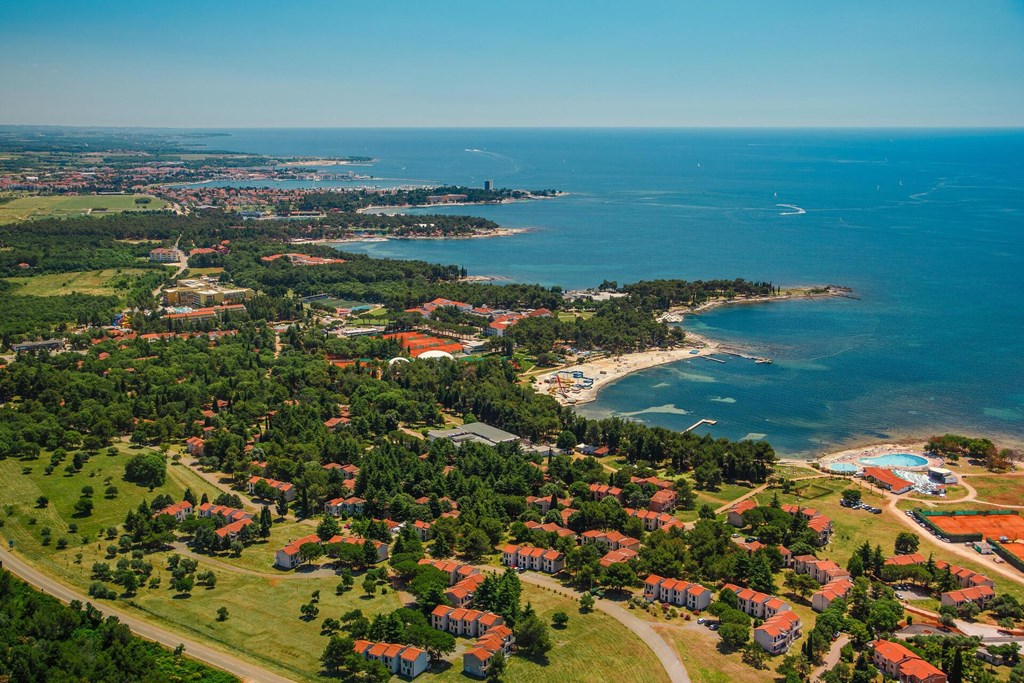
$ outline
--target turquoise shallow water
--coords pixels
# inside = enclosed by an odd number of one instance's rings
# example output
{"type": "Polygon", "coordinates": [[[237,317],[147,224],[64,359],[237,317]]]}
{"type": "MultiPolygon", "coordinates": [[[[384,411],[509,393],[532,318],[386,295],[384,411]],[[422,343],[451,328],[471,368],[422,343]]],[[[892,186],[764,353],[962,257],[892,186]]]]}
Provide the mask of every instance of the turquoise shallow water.
{"type": "Polygon", "coordinates": [[[559,200],[452,209],[535,230],[512,238],[456,241],[398,241],[345,246],[374,255],[464,264],[471,272],[571,287],[594,286],[606,278],[623,282],[655,277],[767,279],[782,285],[835,283],[852,286],[859,298],[723,308],[686,321],[685,327],[774,358],[772,366],[732,359],[723,364],[695,359],[634,374],[608,387],[580,412],[595,416],[617,414],[680,430],[705,417],[719,422],[700,431],[736,438],[766,438],[785,454],[815,454],[838,445],[949,430],[976,432],[1024,441],[1024,323],[1020,278],[1024,268],[1024,132],[912,131],[458,130],[298,130],[294,131],[236,131],[217,145],[247,151],[311,155],[362,154],[379,158],[371,170],[356,170],[382,178],[381,183],[460,183],[569,190],[572,194],[559,200]]]}

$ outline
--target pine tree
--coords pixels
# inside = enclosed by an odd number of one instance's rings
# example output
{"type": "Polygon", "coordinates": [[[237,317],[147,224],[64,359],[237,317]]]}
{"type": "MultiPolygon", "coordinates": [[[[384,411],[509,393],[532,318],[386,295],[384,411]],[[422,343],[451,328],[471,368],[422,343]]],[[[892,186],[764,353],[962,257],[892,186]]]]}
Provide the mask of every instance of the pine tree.
{"type": "Polygon", "coordinates": [[[268,506],[263,505],[261,509],[259,523],[259,537],[263,538],[267,538],[270,536],[272,524],[272,517],[268,506]]]}

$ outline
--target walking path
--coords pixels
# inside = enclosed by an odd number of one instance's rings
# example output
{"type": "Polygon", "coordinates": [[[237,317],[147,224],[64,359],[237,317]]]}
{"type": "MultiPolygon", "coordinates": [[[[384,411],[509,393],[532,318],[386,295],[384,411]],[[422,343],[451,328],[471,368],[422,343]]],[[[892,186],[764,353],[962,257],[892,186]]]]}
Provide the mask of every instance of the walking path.
{"type": "MultiPolygon", "coordinates": [[[[117,617],[120,622],[128,626],[136,635],[171,648],[183,645],[188,656],[214,667],[231,673],[248,682],[257,683],[292,683],[292,679],[286,678],[229,654],[217,650],[199,641],[178,634],[104,603],[99,607],[105,615],[117,617]]],[[[89,597],[37,570],[8,551],[0,547],[0,561],[5,569],[40,590],[66,603],[77,600],[83,603],[93,602],[89,597]]]]}
{"type": "Polygon", "coordinates": [[[818,681],[823,674],[837,665],[841,657],[841,650],[850,640],[849,636],[844,633],[830,645],[831,647],[822,664],[813,671],[810,677],[810,681],[818,681]]]}
{"type": "MultiPolygon", "coordinates": [[[[616,603],[605,599],[595,599],[595,608],[614,618],[635,634],[651,649],[661,662],[672,683],[690,683],[690,678],[681,659],[675,649],[656,632],[650,623],[637,617],[616,603]]],[[[532,572],[524,572],[518,576],[524,582],[560,593],[565,593],[568,589],[552,578],[532,572]]],[[[480,569],[493,571],[492,567],[479,567],[480,569]]]]}

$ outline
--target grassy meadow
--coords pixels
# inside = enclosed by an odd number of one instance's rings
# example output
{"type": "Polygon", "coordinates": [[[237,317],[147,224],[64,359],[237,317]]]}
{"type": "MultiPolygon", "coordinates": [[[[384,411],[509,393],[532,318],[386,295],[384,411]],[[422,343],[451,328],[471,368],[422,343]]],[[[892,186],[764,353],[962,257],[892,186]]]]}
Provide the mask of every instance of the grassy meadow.
{"type": "Polygon", "coordinates": [[[7,281],[17,286],[13,293],[29,296],[60,296],[76,293],[91,295],[115,295],[123,290],[126,279],[147,274],[147,270],[135,268],[123,268],[50,274],[27,277],[18,277],[6,278],[7,281]]]}
{"type": "Polygon", "coordinates": [[[20,197],[0,205],[0,224],[11,223],[35,218],[64,217],[87,215],[104,215],[110,213],[129,211],[153,211],[162,210],[168,207],[167,202],[151,195],[77,195],[69,196],[50,195],[20,197]],[[148,204],[136,204],[135,199],[146,198],[150,200],[148,204]]]}

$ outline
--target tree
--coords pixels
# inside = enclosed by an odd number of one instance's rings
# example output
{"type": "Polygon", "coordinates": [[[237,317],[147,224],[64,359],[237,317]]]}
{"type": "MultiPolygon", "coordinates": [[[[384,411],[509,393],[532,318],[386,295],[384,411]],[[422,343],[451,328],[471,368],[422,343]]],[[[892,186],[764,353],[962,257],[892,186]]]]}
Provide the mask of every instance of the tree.
{"type": "Polygon", "coordinates": [[[270,536],[272,524],[272,517],[269,509],[267,505],[263,505],[260,512],[258,536],[261,538],[267,538],[270,536]]]}
{"type": "Polygon", "coordinates": [[[300,606],[300,612],[302,615],[302,619],[306,621],[310,621],[316,618],[320,611],[318,605],[311,603],[306,603],[300,606]]]}
{"type": "Polygon", "coordinates": [[[471,562],[476,562],[486,553],[491,549],[491,544],[486,534],[478,528],[473,528],[464,538],[462,548],[463,553],[467,560],[471,562]]]}
{"type": "Polygon", "coordinates": [[[324,552],[323,548],[319,543],[309,542],[301,545],[298,552],[299,557],[302,562],[311,562],[323,556],[324,552]]]}
{"type": "Polygon", "coordinates": [[[895,554],[900,555],[911,554],[917,552],[920,541],[919,537],[914,532],[902,531],[897,536],[895,543],[895,554]]]}
{"type": "Polygon", "coordinates": [[[90,498],[81,498],[75,503],[74,507],[75,515],[82,517],[90,516],[92,513],[94,505],[90,498]]]}
{"type": "Polygon", "coordinates": [[[862,493],[860,489],[852,488],[842,490],[842,499],[849,505],[859,504],[862,499],[862,493]]]}
{"type": "Polygon", "coordinates": [[[516,631],[516,642],[518,650],[529,658],[542,659],[552,646],[548,626],[534,614],[532,614],[523,618],[516,631]]]}
{"type": "Polygon", "coordinates": [[[194,580],[192,575],[186,575],[173,579],[171,583],[172,588],[179,594],[187,595],[190,594],[194,587],[194,580]]]}
{"type": "Polygon", "coordinates": [[[166,482],[166,459],[155,453],[147,452],[135,455],[126,463],[124,478],[128,481],[148,487],[150,491],[166,482]]]}
{"type": "Polygon", "coordinates": [[[762,670],[767,668],[767,664],[768,656],[764,649],[758,644],[754,642],[749,642],[743,648],[743,653],[742,657],[744,662],[748,665],[757,670],[762,670]]]}
{"type": "Polygon", "coordinates": [[[220,622],[226,621],[229,615],[228,609],[224,606],[220,606],[217,611],[217,621],[220,622]]]}
{"type": "Polygon", "coordinates": [[[499,650],[492,656],[487,673],[486,680],[493,683],[497,683],[502,680],[506,667],[506,659],[503,651],[499,650]]]}
{"type": "Polygon", "coordinates": [[[594,597],[589,593],[585,593],[580,597],[579,604],[579,608],[581,613],[585,613],[590,611],[594,608],[595,601],[594,597]]]}
{"type": "Polygon", "coordinates": [[[552,615],[552,623],[554,627],[562,629],[565,628],[569,620],[569,616],[563,611],[558,611],[552,615]]]}
{"type": "Polygon", "coordinates": [[[338,535],[340,529],[337,520],[332,516],[326,515],[317,526],[316,532],[318,537],[325,542],[332,538],[333,536],[338,535]]]}
{"type": "Polygon", "coordinates": [[[362,587],[364,592],[369,596],[375,595],[377,586],[376,580],[371,577],[372,576],[367,575],[364,579],[362,583],[362,587]]]}
{"type": "Polygon", "coordinates": [[[577,440],[575,435],[572,431],[566,430],[562,430],[557,437],[556,446],[557,448],[565,452],[569,452],[573,450],[577,444],[577,440]]]}
{"type": "Polygon", "coordinates": [[[49,499],[45,496],[39,496],[36,500],[37,508],[46,508],[49,503],[49,499]]]}
{"type": "Polygon", "coordinates": [[[764,552],[758,552],[753,555],[751,560],[747,579],[749,587],[756,591],[764,593],[771,594],[775,592],[775,586],[772,568],[768,559],[764,552]]]}
{"type": "Polygon", "coordinates": [[[750,640],[750,628],[748,625],[736,623],[723,623],[718,632],[724,645],[729,649],[734,651],[744,647],[750,640]]]}
{"type": "Polygon", "coordinates": [[[285,496],[284,492],[278,492],[278,495],[276,503],[276,510],[279,516],[283,516],[282,517],[288,513],[288,502],[285,496]]]}
{"type": "Polygon", "coordinates": [[[353,652],[354,645],[351,638],[343,637],[332,635],[329,640],[321,656],[320,660],[326,672],[334,676],[340,674],[345,667],[346,661],[353,652]]]}
{"type": "Polygon", "coordinates": [[[626,586],[633,585],[638,580],[634,571],[627,563],[618,562],[611,565],[605,570],[604,577],[604,583],[614,590],[620,590],[626,586]]]}

